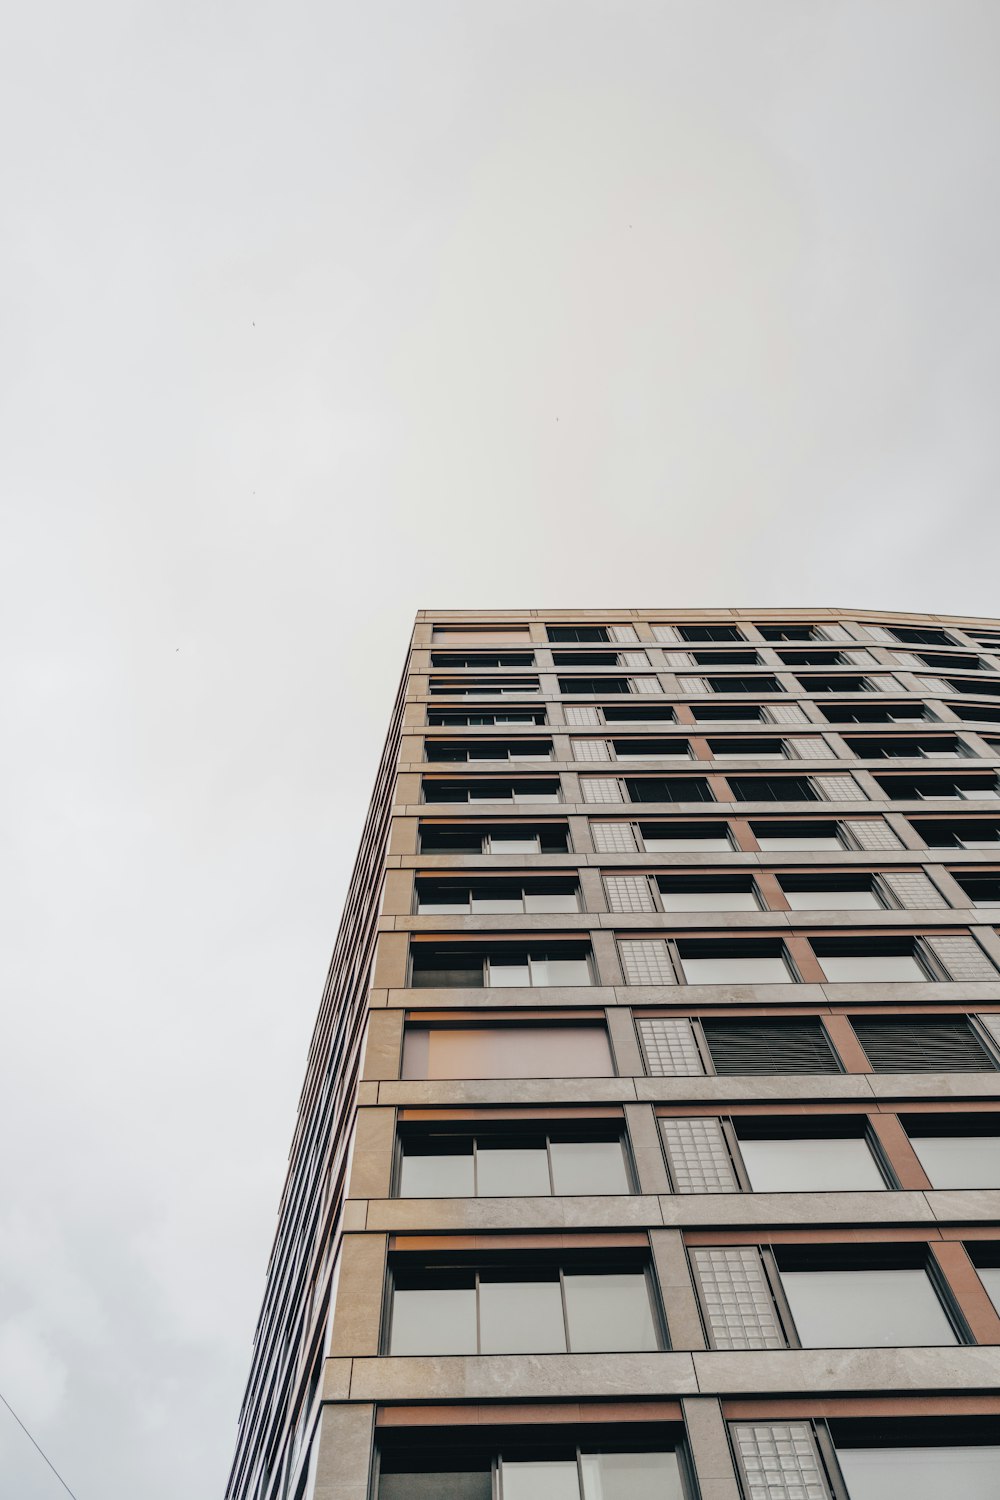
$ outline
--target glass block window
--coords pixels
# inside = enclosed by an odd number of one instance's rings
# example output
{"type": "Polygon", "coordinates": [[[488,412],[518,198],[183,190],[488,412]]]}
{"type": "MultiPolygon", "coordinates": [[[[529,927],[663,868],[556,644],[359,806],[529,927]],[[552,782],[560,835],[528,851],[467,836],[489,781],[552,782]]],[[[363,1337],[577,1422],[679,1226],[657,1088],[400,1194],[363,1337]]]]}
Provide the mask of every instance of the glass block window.
{"type": "Polygon", "coordinates": [[[980,1021],[995,1043],[1000,1047],[1000,1014],[983,1014],[978,1017],[980,1021]]]}
{"type": "Polygon", "coordinates": [[[745,1482],[746,1500],[830,1500],[831,1491],[823,1471],[811,1429],[805,1421],[779,1424],[734,1423],[731,1431],[745,1482]]]}
{"type": "Polygon", "coordinates": [[[619,803],[624,800],[619,781],[614,778],[587,777],[581,780],[581,785],[584,803],[619,803]]]}
{"type": "Polygon", "coordinates": [[[882,878],[884,883],[904,908],[919,909],[945,908],[947,904],[944,898],[925,874],[917,872],[886,872],[882,878]]]}
{"type": "Polygon", "coordinates": [[[638,850],[633,826],[627,822],[591,822],[590,827],[594,850],[603,853],[633,853],[638,850]]]}
{"type": "Polygon", "coordinates": [[[601,722],[599,710],[595,706],[569,704],[565,706],[564,711],[567,723],[574,726],[597,725],[601,722]]]}
{"type": "Polygon", "coordinates": [[[661,1120],[661,1128],[667,1153],[671,1179],[676,1193],[724,1193],[739,1191],[739,1183],[725,1141],[720,1120],[713,1118],[691,1117],[661,1120]]]}
{"type": "Polygon", "coordinates": [[[701,1286],[702,1300],[713,1347],[726,1350],[785,1349],[786,1341],[778,1321],[758,1248],[752,1246],[730,1246],[714,1248],[693,1248],[690,1253],[701,1286]]]}
{"type": "Polygon", "coordinates": [[[658,678],[652,677],[636,677],[631,680],[635,693],[648,695],[659,694],[663,691],[658,678]]]}
{"type": "Polygon", "coordinates": [[[704,694],[708,692],[707,678],[696,676],[685,676],[677,679],[677,691],[683,694],[704,694]]]}
{"type": "Polygon", "coordinates": [[[703,1076],[705,1071],[698,1050],[690,1022],[685,1018],[662,1017],[639,1018],[636,1023],[647,1072],[651,1076],[673,1077],[678,1076],[703,1076]]]}
{"type": "Polygon", "coordinates": [[[635,629],[631,624],[610,625],[609,630],[611,639],[618,643],[627,643],[635,641],[637,637],[635,629]]]}
{"type": "Polygon", "coordinates": [[[621,653],[621,661],[626,666],[636,668],[645,668],[650,665],[648,656],[644,650],[630,650],[621,653]]]}
{"type": "Polygon", "coordinates": [[[693,665],[693,659],[690,653],[682,650],[672,650],[664,652],[664,660],[667,665],[674,668],[681,668],[693,665]]]}
{"type": "Polygon", "coordinates": [[[835,758],[831,749],[823,737],[801,736],[790,741],[791,746],[797,758],[804,759],[830,759],[835,758]]]}
{"type": "Polygon", "coordinates": [[[921,689],[943,696],[949,696],[953,691],[951,684],[940,677],[918,676],[917,681],[921,689]]]}
{"type": "Polygon", "coordinates": [[[859,820],[851,820],[844,825],[848,831],[852,840],[858,847],[868,850],[889,850],[903,848],[902,842],[888,824],[881,818],[859,820]]]}
{"type": "Polygon", "coordinates": [[[823,798],[831,801],[868,800],[866,794],[852,776],[845,775],[816,776],[815,783],[823,798]]]}
{"type": "Polygon", "coordinates": [[[896,645],[895,638],[891,631],[882,626],[874,624],[867,624],[855,626],[861,636],[886,645],[896,645]]]}
{"type": "Polygon", "coordinates": [[[926,937],[925,942],[944,966],[953,981],[981,981],[993,982],[998,978],[997,971],[975,939],[969,935],[937,935],[926,937]]]}
{"type": "Polygon", "coordinates": [[[909,652],[896,650],[892,654],[893,663],[897,666],[910,670],[920,670],[925,664],[914,654],[909,652]]]}
{"type": "Polygon", "coordinates": [[[606,741],[599,739],[572,739],[573,756],[576,761],[602,762],[611,760],[610,750],[606,741]]]}
{"type": "Polygon", "coordinates": [[[656,640],[662,642],[675,642],[679,640],[678,633],[675,626],[664,624],[653,624],[652,629],[653,635],[656,640]]]}
{"type": "Polygon", "coordinates": [[[844,653],[851,665],[872,665],[876,660],[868,650],[862,649],[853,649],[844,653]]]}
{"type": "Polygon", "coordinates": [[[848,641],[854,639],[851,633],[844,625],[837,623],[825,624],[822,628],[822,636],[829,641],[848,641]]]}
{"type": "Polygon", "coordinates": [[[676,981],[665,941],[657,939],[647,940],[625,940],[619,942],[619,950],[626,982],[631,985],[673,985],[676,981]]]}
{"type": "Polygon", "coordinates": [[[605,885],[609,910],[618,913],[644,913],[656,911],[648,878],[644,876],[634,876],[630,875],[614,876],[605,876],[605,885]]]}
{"type": "Polygon", "coordinates": [[[798,704],[790,702],[769,704],[767,709],[768,718],[773,722],[782,723],[790,723],[809,722],[808,717],[798,704]]]}

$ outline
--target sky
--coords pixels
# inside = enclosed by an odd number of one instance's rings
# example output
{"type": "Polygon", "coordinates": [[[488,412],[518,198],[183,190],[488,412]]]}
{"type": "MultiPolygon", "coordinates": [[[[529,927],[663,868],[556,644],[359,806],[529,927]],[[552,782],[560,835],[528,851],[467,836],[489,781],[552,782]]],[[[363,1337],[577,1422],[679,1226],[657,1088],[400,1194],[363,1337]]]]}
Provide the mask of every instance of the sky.
{"type": "MultiPolygon", "coordinates": [[[[411,625],[417,608],[817,604],[999,615],[1000,6],[981,0],[318,0],[36,0],[9,10],[0,57],[0,759],[2,1039],[0,1046],[0,1388],[81,1500],[221,1500],[313,1019],[411,625]]],[[[0,1408],[0,1500],[55,1500],[66,1493],[0,1408]]]]}

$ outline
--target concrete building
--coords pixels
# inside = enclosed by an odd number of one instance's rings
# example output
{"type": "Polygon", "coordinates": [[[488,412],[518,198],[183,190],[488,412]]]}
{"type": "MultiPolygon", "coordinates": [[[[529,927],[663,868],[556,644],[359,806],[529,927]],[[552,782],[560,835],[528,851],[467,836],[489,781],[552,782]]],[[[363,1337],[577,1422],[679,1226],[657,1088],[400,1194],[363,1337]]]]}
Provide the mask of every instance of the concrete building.
{"type": "Polygon", "coordinates": [[[229,1500],[934,1500],[997,1500],[1000,1484],[1000,622],[824,609],[420,612],[314,1034],[228,1491],[229,1500]]]}

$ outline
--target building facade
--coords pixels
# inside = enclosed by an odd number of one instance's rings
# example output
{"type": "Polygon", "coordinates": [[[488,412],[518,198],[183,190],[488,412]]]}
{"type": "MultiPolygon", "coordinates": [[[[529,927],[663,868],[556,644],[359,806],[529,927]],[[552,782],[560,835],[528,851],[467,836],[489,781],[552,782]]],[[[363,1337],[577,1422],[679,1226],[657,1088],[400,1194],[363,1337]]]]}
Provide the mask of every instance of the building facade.
{"type": "Polygon", "coordinates": [[[897,1500],[997,1500],[1000,1474],[1000,621],[826,610],[423,612],[418,616],[314,1035],[227,1494],[230,1500],[897,1500]]]}

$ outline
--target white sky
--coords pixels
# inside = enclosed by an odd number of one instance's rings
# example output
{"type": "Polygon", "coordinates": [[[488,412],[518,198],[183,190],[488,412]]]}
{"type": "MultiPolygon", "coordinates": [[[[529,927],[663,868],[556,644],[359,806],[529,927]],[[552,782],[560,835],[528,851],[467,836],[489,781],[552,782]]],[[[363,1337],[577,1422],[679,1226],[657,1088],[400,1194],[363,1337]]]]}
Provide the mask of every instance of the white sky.
{"type": "MultiPolygon", "coordinates": [[[[0,1384],[82,1500],[220,1500],[310,1030],[413,612],[433,606],[810,603],[999,613],[1000,7],[991,0],[502,0],[232,1],[36,0],[9,9],[0,61],[0,137],[3,141],[0,334],[3,881],[4,1030],[0,1056],[0,1384]]],[[[60,1488],[0,1410],[0,1498],[50,1500],[60,1488]]]]}

